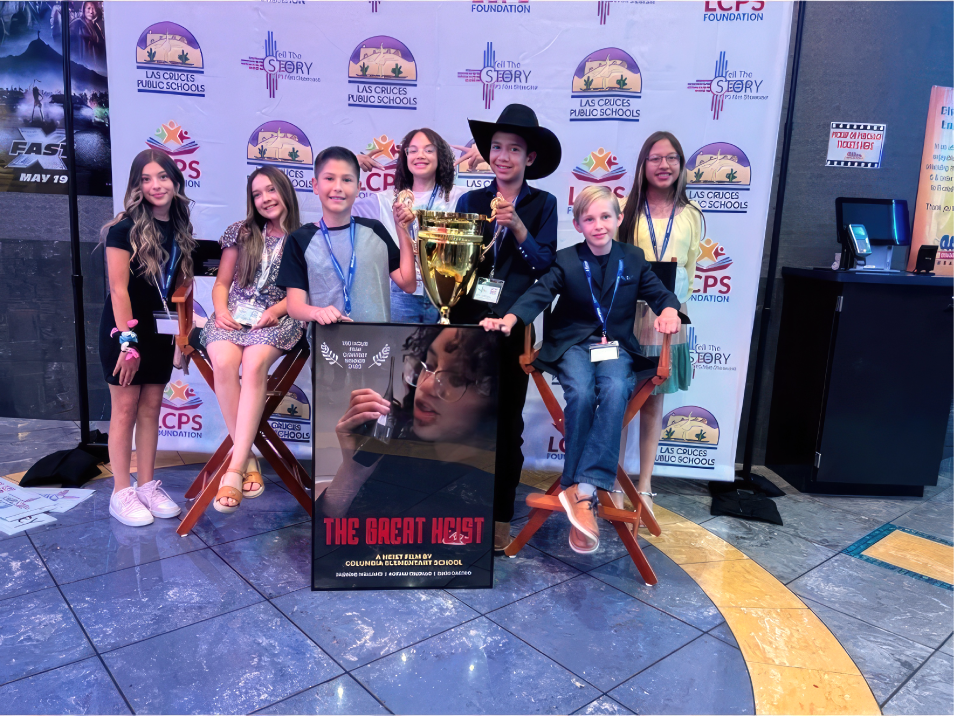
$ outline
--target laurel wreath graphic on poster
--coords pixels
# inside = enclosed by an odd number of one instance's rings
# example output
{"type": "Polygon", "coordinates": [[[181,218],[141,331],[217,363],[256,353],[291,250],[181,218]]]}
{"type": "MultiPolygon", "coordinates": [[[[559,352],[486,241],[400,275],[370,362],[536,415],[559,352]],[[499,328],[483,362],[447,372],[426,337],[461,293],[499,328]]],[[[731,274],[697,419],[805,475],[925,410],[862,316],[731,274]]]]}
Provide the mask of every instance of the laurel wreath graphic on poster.
{"type": "Polygon", "coordinates": [[[388,358],[390,354],[390,347],[388,343],[372,358],[372,362],[375,366],[380,367],[383,365],[388,358]]]}
{"type": "Polygon", "coordinates": [[[329,364],[337,365],[340,367],[345,367],[340,363],[338,361],[338,357],[329,347],[326,342],[322,342],[320,348],[322,356],[329,364]]]}

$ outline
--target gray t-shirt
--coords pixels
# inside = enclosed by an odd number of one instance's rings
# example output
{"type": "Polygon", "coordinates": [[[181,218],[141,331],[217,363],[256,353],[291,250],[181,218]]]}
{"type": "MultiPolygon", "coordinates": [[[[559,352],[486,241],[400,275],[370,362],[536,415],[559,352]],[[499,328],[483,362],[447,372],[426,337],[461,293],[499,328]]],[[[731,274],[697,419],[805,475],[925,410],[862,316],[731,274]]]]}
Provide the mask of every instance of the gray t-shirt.
{"type": "MultiPolygon", "coordinates": [[[[392,238],[380,221],[354,216],[356,265],[351,294],[352,309],[349,315],[345,311],[343,283],[332,262],[328,245],[318,225],[311,222],[289,235],[276,284],[284,289],[295,288],[307,291],[310,305],[321,307],[332,305],[356,322],[390,322],[390,273],[400,267],[400,251],[392,238]]],[[[342,227],[329,227],[329,237],[334,255],[347,281],[351,257],[350,224],[342,227]]]]}

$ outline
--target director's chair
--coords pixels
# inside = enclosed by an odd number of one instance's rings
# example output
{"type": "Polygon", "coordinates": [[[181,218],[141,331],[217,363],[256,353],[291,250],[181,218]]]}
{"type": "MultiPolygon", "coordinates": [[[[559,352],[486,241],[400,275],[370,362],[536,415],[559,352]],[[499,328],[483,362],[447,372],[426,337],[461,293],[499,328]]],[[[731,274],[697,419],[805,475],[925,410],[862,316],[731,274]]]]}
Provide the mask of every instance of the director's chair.
{"type": "MultiPolygon", "coordinates": [[[[660,536],[661,529],[621,465],[617,465],[617,481],[634,506],[632,511],[616,507],[608,491],[597,489],[598,503],[597,516],[610,522],[623,542],[641,576],[648,585],[655,585],[658,581],[634,534],[641,523],[653,536],[660,536]],[[628,525],[635,525],[631,533],[628,525]]],[[[504,552],[509,557],[515,556],[554,512],[566,512],[558,497],[562,489],[559,476],[544,494],[529,494],[525,501],[531,508],[528,522],[504,552]]],[[[520,357],[520,363],[524,371],[532,377],[557,429],[565,436],[564,413],[544,375],[532,365],[540,352],[532,347],[531,328],[527,325],[525,335],[525,351],[520,357]]],[[[656,374],[638,383],[628,404],[623,423],[624,430],[642,407],[654,388],[667,380],[670,373],[670,335],[664,335],[656,374]]]]}
{"type": "MultiPolygon", "coordinates": [[[[310,476],[268,422],[307,363],[310,355],[306,332],[300,340],[279,362],[268,378],[265,406],[254,444],[308,514],[312,515],[312,501],[305,488],[314,488],[310,476]]],[[[227,470],[233,444],[231,436],[227,435],[185,494],[186,498],[195,500],[178,527],[177,532],[180,536],[187,536],[217,494],[221,478],[227,470]]],[[[193,281],[179,287],[173,295],[172,302],[176,304],[179,328],[176,343],[184,358],[193,362],[208,385],[214,392],[214,378],[211,362],[198,339],[200,330],[193,325],[193,281]]]]}

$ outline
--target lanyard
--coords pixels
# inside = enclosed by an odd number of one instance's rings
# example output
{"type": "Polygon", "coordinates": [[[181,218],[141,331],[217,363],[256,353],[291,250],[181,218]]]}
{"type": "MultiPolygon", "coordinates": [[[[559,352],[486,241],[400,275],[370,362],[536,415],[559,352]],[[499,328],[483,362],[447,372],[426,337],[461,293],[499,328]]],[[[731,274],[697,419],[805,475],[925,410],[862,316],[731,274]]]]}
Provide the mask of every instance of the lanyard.
{"type": "Polygon", "coordinates": [[[263,252],[262,261],[260,265],[261,271],[256,286],[257,291],[260,293],[267,284],[270,271],[275,261],[277,260],[278,254],[282,247],[285,239],[287,235],[283,235],[276,243],[271,252],[267,248],[267,235],[263,235],[263,252]]]}
{"type": "Polygon", "coordinates": [[[169,259],[163,271],[163,281],[161,287],[157,277],[153,277],[155,284],[167,316],[171,317],[167,303],[168,291],[172,282],[178,257],[179,249],[178,245],[174,240],[169,259]]]}
{"type": "Polygon", "coordinates": [[[674,200],[671,214],[667,226],[662,249],[661,255],[657,248],[657,243],[651,213],[649,207],[648,202],[644,203],[644,208],[656,261],[662,261],[667,249],[673,225],[676,203],[674,200]]]}
{"type": "Polygon", "coordinates": [[[438,184],[435,184],[428,201],[426,207],[426,211],[431,211],[439,191],[440,187],[438,184]]]}
{"type": "Polygon", "coordinates": [[[606,326],[610,311],[612,310],[619,284],[623,274],[623,260],[620,258],[616,276],[612,299],[609,307],[604,316],[599,302],[596,297],[594,292],[590,266],[587,261],[583,261],[583,265],[589,287],[594,308],[598,318],[601,323],[604,342],[606,337],[606,326]]]}
{"type": "Polygon", "coordinates": [[[324,238],[328,247],[330,257],[336,272],[342,284],[345,313],[350,314],[352,309],[351,298],[351,291],[355,275],[356,265],[355,238],[355,220],[352,216],[350,223],[350,240],[352,252],[349,267],[348,276],[346,281],[342,268],[334,255],[328,229],[323,218],[320,221],[319,225],[324,238]]]}

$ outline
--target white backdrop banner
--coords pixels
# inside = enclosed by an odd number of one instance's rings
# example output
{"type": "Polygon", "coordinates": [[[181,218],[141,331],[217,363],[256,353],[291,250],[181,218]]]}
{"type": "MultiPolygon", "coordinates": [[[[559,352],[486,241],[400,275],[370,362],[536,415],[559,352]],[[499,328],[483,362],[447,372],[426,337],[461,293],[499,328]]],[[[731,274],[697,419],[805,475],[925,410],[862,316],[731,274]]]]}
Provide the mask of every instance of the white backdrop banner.
{"type": "MultiPolygon", "coordinates": [[[[126,177],[132,156],[149,146],[169,153],[184,171],[198,238],[216,240],[230,223],[245,217],[245,177],[263,163],[279,167],[298,189],[304,221],[318,220],[320,207],[310,188],[314,153],[335,143],[372,157],[384,168],[361,175],[361,212],[376,215],[375,193],[391,187],[399,140],[412,128],[435,128],[460,153],[471,141],[466,119],[494,120],[509,102],[526,103],[561,140],[564,158],[558,172],[534,184],[554,194],[561,208],[560,247],[579,242],[569,210],[575,193],[593,183],[611,187],[620,198],[630,190],[637,153],[646,137],[657,129],[674,132],[687,154],[691,197],[705,210],[707,228],[689,305],[694,372],[691,390],[666,397],[656,474],[703,479],[732,479],[740,415],[771,186],[791,26],[792,3],[737,0],[726,2],[547,2],[540,0],[384,2],[110,2],[106,15],[114,177],[126,177]]],[[[160,441],[161,448],[204,451],[214,448],[226,433],[215,399],[199,377],[175,374],[166,392],[160,441]]],[[[564,446],[533,386],[526,407],[526,467],[559,470],[564,446]]],[[[295,398],[281,408],[280,428],[300,456],[309,450],[310,375],[302,373],[295,398]]],[[[490,180],[486,164],[460,170],[457,183],[477,188],[490,180]]],[[[627,470],[638,469],[638,427],[633,424],[625,457],[627,470]]],[[[199,289],[201,310],[211,314],[210,286],[199,289]]],[[[124,188],[117,185],[113,203],[119,211],[124,188]]]]}

